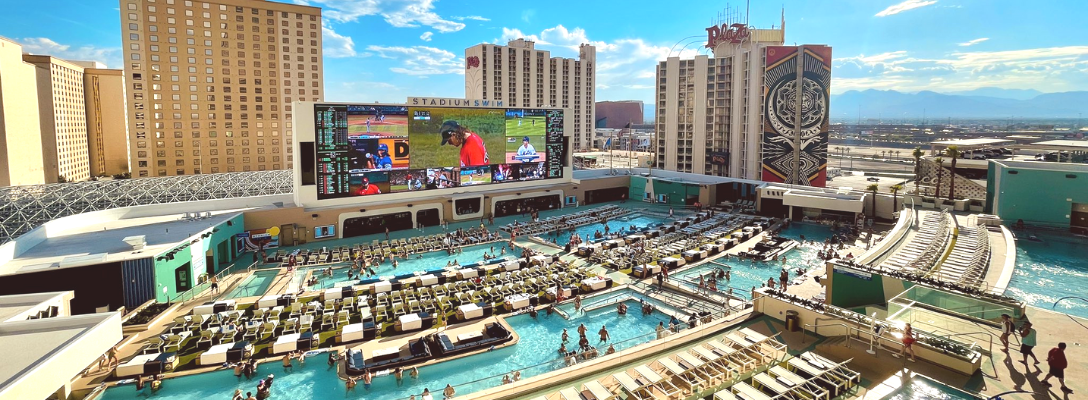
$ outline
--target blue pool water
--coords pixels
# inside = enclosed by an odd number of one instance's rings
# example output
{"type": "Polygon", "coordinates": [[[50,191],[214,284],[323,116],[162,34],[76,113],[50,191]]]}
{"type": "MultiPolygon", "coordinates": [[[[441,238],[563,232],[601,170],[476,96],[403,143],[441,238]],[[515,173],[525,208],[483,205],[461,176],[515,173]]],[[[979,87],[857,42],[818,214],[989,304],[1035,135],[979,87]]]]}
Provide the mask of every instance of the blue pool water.
{"type": "Polygon", "coordinates": [[[954,388],[920,376],[914,376],[904,385],[891,394],[881,400],[974,400],[979,398],[954,388]]]}
{"type": "Polygon", "coordinates": [[[279,270],[272,270],[270,271],[256,271],[245,279],[226,296],[226,299],[234,299],[244,297],[261,296],[266,292],[269,286],[273,283],[279,270]]]}
{"type": "MultiPolygon", "coordinates": [[[[1035,233],[1043,242],[1028,241],[1026,233],[1019,233],[1020,238],[1017,242],[1017,256],[1015,273],[1005,294],[1026,302],[1030,305],[1045,309],[1052,309],[1056,301],[1067,296],[1076,296],[1088,298],[1083,288],[1088,287],[1088,260],[1084,256],[1083,249],[1088,248],[1088,240],[1077,237],[1063,236],[1035,233]]],[[[1073,315],[1088,318],[1088,301],[1077,299],[1066,299],[1058,303],[1055,310],[1073,315]]]]}
{"type": "MultiPolygon", "coordinates": [[[[391,276],[409,274],[414,272],[441,269],[445,267],[447,263],[456,261],[459,265],[463,265],[483,261],[483,255],[495,253],[502,257],[513,258],[518,256],[507,249],[506,255],[500,255],[501,249],[507,242],[494,242],[494,243],[462,247],[463,252],[451,255],[444,251],[435,251],[422,253],[422,258],[417,258],[420,254],[413,255],[407,260],[398,258],[398,265],[395,270],[389,260],[375,268],[378,276],[391,276]]],[[[320,278],[315,288],[334,288],[338,283],[347,281],[348,268],[341,268],[334,270],[333,277],[327,278],[320,275],[320,271],[328,266],[303,269],[301,273],[295,275],[300,279],[304,276],[306,270],[313,270],[315,275],[320,278]]]]}
{"type": "MultiPolygon", "coordinates": [[[[502,375],[518,369],[522,370],[522,379],[552,371],[565,366],[557,355],[562,329],[567,328],[572,342],[567,347],[575,347],[578,339],[577,328],[582,322],[588,327],[587,338],[603,352],[608,344],[599,344],[597,332],[603,324],[608,327],[613,345],[620,351],[648,341],[655,337],[655,328],[660,320],[667,324],[668,317],[658,312],[646,317],[637,312],[621,316],[616,314],[614,307],[607,307],[588,313],[575,313],[568,305],[561,309],[572,316],[569,321],[557,313],[549,316],[542,312],[535,320],[526,313],[506,319],[520,337],[519,343],[498,350],[440,363],[420,368],[420,379],[412,379],[406,376],[399,384],[391,375],[375,378],[370,390],[363,388],[361,383],[351,392],[346,391],[344,384],[326,364],[327,355],[314,356],[301,368],[296,361],[294,370],[286,373],[278,360],[259,364],[256,376],[260,377],[275,374],[272,399],[337,399],[404,399],[413,394],[418,398],[426,387],[438,396],[446,384],[453,384],[459,396],[501,385],[502,375]]],[[[166,400],[199,400],[229,398],[235,389],[254,392],[259,379],[248,380],[235,378],[231,370],[219,371],[169,379],[164,382],[162,389],[150,398],[166,400]]],[[[137,392],[133,384],[107,389],[99,400],[141,399],[149,396],[137,392]]],[[[638,301],[630,300],[627,305],[633,310],[638,310],[638,301]]]]}
{"type": "MultiPolygon", "coordinates": [[[[823,247],[823,241],[830,237],[832,233],[829,227],[817,224],[793,223],[790,227],[782,230],[779,236],[799,241],[802,235],[809,243],[802,244],[786,253],[786,265],[789,266],[791,279],[796,276],[794,272],[798,267],[808,270],[823,264],[816,255],[823,247]]],[[[733,258],[729,259],[719,258],[716,262],[729,265],[731,271],[728,285],[734,288],[734,293],[747,297],[752,286],[761,287],[770,277],[778,280],[782,266],[781,261],[764,262],[733,258]]],[[[698,282],[699,276],[713,270],[724,267],[714,263],[708,263],[672,274],[672,279],[698,282]]],[[[719,280],[719,290],[725,290],[719,280]]]]}
{"type": "MultiPolygon", "coordinates": [[[[619,218],[608,222],[610,233],[614,233],[618,230],[623,231],[629,230],[630,226],[633,225],[639,229],[664,222],[668,219],[645,215],[633,215],[619,218]]],[[[595,232],[605,233],[605,224],[601,223],[596,223],[575,228],[574,230],[583,240],[588,241],[593,239],[595,232]]],[[[567,231],[558,232],[557,245],[564,246],[569,242],[572,235],[567,231]]],[[[539,235],[550,241],[554,237],[553,233],[539,235]]]]}

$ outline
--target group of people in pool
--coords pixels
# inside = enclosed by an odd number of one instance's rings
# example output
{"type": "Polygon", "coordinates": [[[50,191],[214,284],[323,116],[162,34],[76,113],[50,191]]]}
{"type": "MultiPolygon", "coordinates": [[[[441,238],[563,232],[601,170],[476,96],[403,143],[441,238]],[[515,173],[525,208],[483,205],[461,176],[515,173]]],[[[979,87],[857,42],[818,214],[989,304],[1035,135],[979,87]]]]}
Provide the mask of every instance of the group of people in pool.
{"type": "MultiPolygon", "coordinates": [[[[599,355],[598,351],[595,346],[591,346],[586,334],[589,330],[584,324],[580,324],[577,330],[579,334],[579,340],[577,348],[573,350],[568,350],[566,346],[570,339],[568,331],[564,328],[561,335],[562,340],[558,352],[568,366],[576,364],[580,360],[586,360],[594,358],[599,355]]],[[[610,335],[605,324],[601,328],[598,332],[600,338],[600,342],[606,342],[610,340],[610,335]]],[[[611,343],[605,353],[605,355],[613,354],[616,350],[611,343]]]]}

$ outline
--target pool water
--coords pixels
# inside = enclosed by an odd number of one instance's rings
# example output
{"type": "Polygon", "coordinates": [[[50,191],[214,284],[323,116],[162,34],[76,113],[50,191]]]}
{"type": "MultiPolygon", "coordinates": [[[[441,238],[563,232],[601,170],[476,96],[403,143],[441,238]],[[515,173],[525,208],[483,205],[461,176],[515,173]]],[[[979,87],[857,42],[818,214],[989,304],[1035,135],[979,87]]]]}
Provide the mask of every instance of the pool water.
{"type": "Polygon", "coordinates": [[[891,394],[881,400],[974,400],[979,398],[960,390],[920,376],[914,376],[904,385],[891,394]]]}
{"type": "MultiPolygon", "coordinates": [[[[1088,286],[1088,260],[1084,256],[1083,248],[1088,248],[1088,239],[1076,237],[1035,233],[1043,242],[1038,242],[1027,240],[1028,233],[1018,233],[1016,268],[1013,277],[1005,294],[1026,302],[1030,305],[1045,309],[1052,309],[1056,301],[1067,296],[1075,296],[1087,298],[1083,289],[1088,286]]],[[[1082,317],[1088,318],[1088,301],[1079,299],[1065,299],[1058,303],[1054,310],[1082,317]]]]}
{"type": "MultiPolygon", "coordinates": [[[[344,384],[326,364],[327,354],[308,359],[305,366],[300,367],[297,360],[293,371],[286,372],[279,361],[271,361],[258,365],[256,377],[275,374],[272,398],[287,399],[313,398],[318,399],[405,399],[414,394],[417,400],[425,387],[438,396],[447,384],[453,384],[459,396],[501,385],[503,375],[520,369],[524,379],[565,367],[557,352],[561,341],[562,330],[566,327],[571,338],[568,347],[576,347],[578,339],[577,328],[582,322],[588,327],[587,338],[603,353],[608,344],[599,344],[598,331],[602,325],[607,326],[611,338],[609,342],[619,351],[655,339],[655,328],[660,321],[668,325],[668,317],[656,311],[647,317],[636,311],[620,317],[612,306],[587,313],[576,313],[568,307],[562,310],[571,314],[570,321],[559,314],[539,313],[536,319],[524,314],[505,319],[520,337],[517,344],[493,351],[422,367],[419,379],[405,378],[400,384],[390,375],[375,378],[370,389],[364,389],[361,383],[351,392],[346,391],[344,384]]],[[[231,369],[165,380],[159,392],[150,397],[165,400],[200,400],[231,397],[235,389],[254,392],[259,379],[235,378],[231,369]]],[[[99,400],[139,399],[149,396],[137,392],[133,384],[107,389],[99,400]]],[[[631,310],[638,310],[638,301],[632,300],[626,302],[631,310]]]]}
{"type": "Polygon", "coordinates": [[[259,296],[263,295],[274,281],[279,270],[262,271],[258,270],[246,278],[225,297],[227,299],[233,299],[245,297],[259,296]]]}
{"type": "MultiPolygon", "coordinates": [[[[668,218],[663,218],[644,215],[629,215],[608,222],[609,232],[614,233],[618,231],[627,231],[632,224],[638,229],[665,222],[668,218]]],[[[605,224],[601,223],[595,223],[574,228],[574,232],[578,234],[584,241],[592,240],[595,232],[605,233],[605,224]]],[[[555,242],[561,246],[565,246],[570,241],[572,234],[567,231],[557,231],[558,236],[555,242]]],[[[549,233],[538,235],[549,241],[557,236],[555,231],[549,233]]]]}
{"type": "MultiPolygon", "coordinates": [[[[697,283],[699,276],[720,268],[726,269],[721,264],[729,265],[730,279],[726,285],[734,288],[734,293],[746,297],[752,287],[760,287],[767,282],[768,278],[774,278],[777,284],[783,264],[780,260],[767,262],[733,258],[728,259],[718,258],[714,262],[708,263],[672,274],[670,278],[697,283]]],[[[807,242],[792,249],[785,254],[786,261],[785,265],[789,267],[791,280],[795,277],[795,269],[802,268],[808,270],[823,265],[823,261],[817,257],[817,253],[823,249],[823,241],[832,236],[830,227],[817,224],[795,223],[781,231],[778,236],[799,241],[802,235],[807,242]]],[[[718,285],[719,291],[724,291],[725,287],[720,280],[718,285]]]]}
{"type": "MultiPolygon", "coordinates": [[[[492,242],[494,243],[462,247],[463,252],[450,255],[445,251],[435,251],[412,255],[407,260],[398,258],[398,266],[394,269],[390,259],[375,268],[378,276],[392,276],[432,270],[443,269],[448,263],[456,261],[459,265],[464,265],[483,261],[483,254],[501,253],[501,249],[507,242],[492,242]],[[418,258],[421,254],[423,258],[418,258]]],[[[295,273],[295,279],[300,280],[305,276],[305,271],[312,270],[319,279],[315,288],[322,289],[332,288],[343,282],[348,282],[347,276],[348,268],[341,268],[335,269],[331,278],[322,276],[320,272],[328,266],[301,269],[299,273],[295,273]]],[[[506,254],[500,257],[513,258],[518,256],[519,251],[511,252],[508,248],[506,254]]]]}

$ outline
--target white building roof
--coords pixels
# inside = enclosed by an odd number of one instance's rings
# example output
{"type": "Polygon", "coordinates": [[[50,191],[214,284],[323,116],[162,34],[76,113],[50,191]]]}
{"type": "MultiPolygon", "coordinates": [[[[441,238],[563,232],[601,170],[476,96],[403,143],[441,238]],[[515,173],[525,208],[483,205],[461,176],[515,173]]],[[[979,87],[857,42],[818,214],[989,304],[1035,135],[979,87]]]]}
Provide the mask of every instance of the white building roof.
{"type": "Polygon", "coordinates": [[[68,315],[68,303],[74,295],[72,291],[6,296],[0,296],[0,342],[0,349],[4,362],[0,363],[0,399],[39,399],[48,398],[69,383],[110,348],[122,339],[120,314],[115,312],[72,316],[68,315]],[[25,319],[28,312],[37,315],[37,308],[57,306],[57,316],[38,319],[25,319]]]}
{"type": "Polygon", "coordinates": [[[178,214],[99,221],[72,228],[57,234],[53,234],[28,249],[24,250],[9,261],[0,266],[0,275],[19,273],[43,269],[72,267],[150,257],[174,247],[191,237],[237,216],[238,211],[228,211],[192,221],[182,219],[183,214],[178,214]],[[142,250],[134,250],[132,246],[124,241],[129,236],[144,235],[147,244],[142,250]]]}

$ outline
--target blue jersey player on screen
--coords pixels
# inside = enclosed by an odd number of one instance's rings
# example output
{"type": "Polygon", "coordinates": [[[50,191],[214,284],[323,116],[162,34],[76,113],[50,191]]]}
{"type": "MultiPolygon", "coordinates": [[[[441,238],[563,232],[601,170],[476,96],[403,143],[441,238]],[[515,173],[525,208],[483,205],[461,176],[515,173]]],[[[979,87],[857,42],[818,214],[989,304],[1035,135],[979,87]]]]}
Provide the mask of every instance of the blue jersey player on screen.
{"type": "Polygon", "coordinates": [[[377,154],[367,154],[368,162],[368,167],[371,169],[392,169],[392,160],[388,153],[388,146],[383,143],[378,145],[377,150],[377,154]]]}

